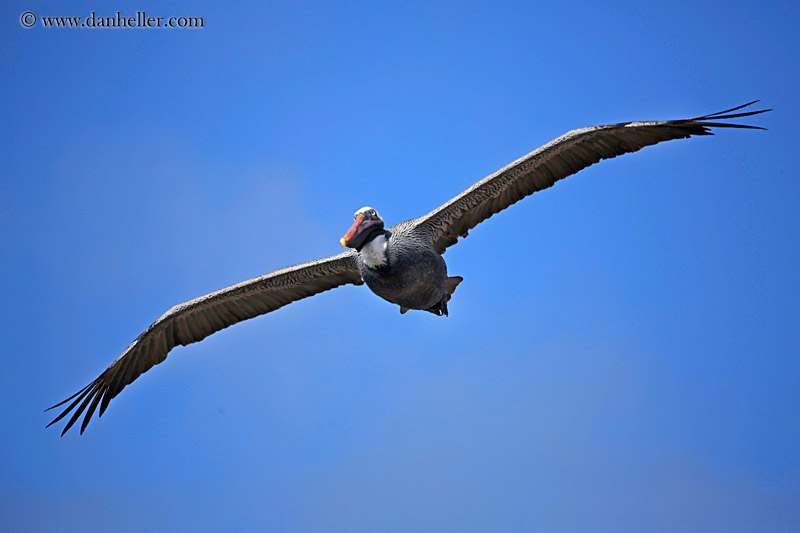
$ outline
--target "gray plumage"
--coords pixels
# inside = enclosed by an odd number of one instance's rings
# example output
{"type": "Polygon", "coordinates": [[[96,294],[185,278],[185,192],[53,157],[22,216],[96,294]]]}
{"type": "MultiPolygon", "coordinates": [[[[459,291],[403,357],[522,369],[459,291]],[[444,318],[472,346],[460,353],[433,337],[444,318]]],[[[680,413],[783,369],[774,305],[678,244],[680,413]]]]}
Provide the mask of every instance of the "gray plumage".
{"type": "Polygon", "coordinates": [[[357,251],[348,250],[337,255],[281,269],[228,287],[173,307],[152,324],[130,344],[126,350],[95,380],[72,396],[48,409],[52,409],[71,401],[61,414],[47,426],[54,424],[77,407],[64,429],[62,435],[74,424],[85,409],[87,413],[81,425],[81,434],[99,404],[101,417],[110,401],[124,388],[153,366],[164,361],[169,351],[177,345],[186,345],[197,342],[218,331],[239,322],[273,311],[290,303],[348,283],[363,284],[356,265],[357,251]]]}
{"type": "Polygon", "coordinates": [[[447,314],[447,302],[455,289],[455,284],[448,293],[447,282],[447,267],[443,258],[436,250],[426,231],[420,231],[414,221],[406,221],[393,226],[387,231],[388,241],[386,248],[386,264],[379,267],[370,267],[360,254],[357,259],[359,270],[363,279],[372,292],[384,299],[400,306],[402,312],[409,309],[428,310],[438,315],[447,314]]]}
{"type": "Polygon", "coordinates": [[[540,147],[479,181],[457,196],[428,214],[416,220],[419,226],[430,232],[437,250],[441,253],[479,223],[533,193],[550,187],[560,180],[604,159],[611,158],[665,141],[703,135],[714,135],[709,129],[714,127],[727,128],[766,129],[755,126],[715,122],[720,120],[749,116],[766,112],[772,109],[734,114],[727,114],[759,102],[758,100],[717,113],[687,119],[621,123],[573,130],[540,147]]]}
{"type": "Polygon", "coordinates": [[[622,123],[570,131],[486,177],[427,215],[394,225],[387,230],[388,244],[385,248],[385,266],[369,266],[363,250],[350,249],[337,255],[277,270],[173,307],[150,326],[96,379],[72,396],[49,409],[68,404],[48,426],[57,422],[74,410],[61,434],[65,434],[85,411],[81,427],[82,434],[97,408],[101,417],[112,399],[143,373],[164,360],[172,348],[200,341],[215,332],[234,324],[275,310],[290,303],[345,284],[366,284],[377,295],[400,306],[401,312],[411,309],[425,310],[438,314],[447,314],[447,302],[462,278],[447,276],[447,268],[441,254],[479,223],[523,198],[597,162],[665,141],[699,135],[712,135],[711,127],[765,129],[754,126],[716,122],[722,120],[759,114],[770,110],[730,113],[755,103],[751,102],[722,112],[689,119],[622,123]]]}

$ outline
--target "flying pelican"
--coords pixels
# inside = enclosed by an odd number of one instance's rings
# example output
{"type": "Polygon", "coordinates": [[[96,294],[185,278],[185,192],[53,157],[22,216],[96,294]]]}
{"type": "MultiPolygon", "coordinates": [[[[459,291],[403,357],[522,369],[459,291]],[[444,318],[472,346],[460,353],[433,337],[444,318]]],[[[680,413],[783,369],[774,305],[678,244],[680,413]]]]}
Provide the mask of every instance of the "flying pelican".
{"type": "Polygon", "coordinates": [[[462,278],[458,276],[449,277],[442,254],[479,223],[533,193],[548,188],[558,181],[604,159],[611,158],[668,140],[688,138],[694,135],[713,135],[710,128],[765,129],[755,126],[717,122],[721,120],[756,115],[770,110],[731,113],[758,102],[755,101],[720,112],[688,119],[620,123],[572,130],[480,180],[463,192],[426,215],[385,228],[383,219],[373,207],[364,207],[355,212],[353,224],[339,242],[348,249],[339,254],[277,270],[172,307],[135,339],[115,361],[92,382],[72,396],[48,409],[52,409],[70,402],[48,427],[75,410],[62,432],[62,437],[85,412],[80,430],[82,434],[99,404],[101,417],[112,399],[147,370],[164,361],[174,346],[195,343],[220,330],[244,320],[268,313],[293,302],[345,284],[366,285],[378,296],[399,306],[401,314],[411,310],[424,310],[440,316],[448,314],[448,303],[462,278]]]}

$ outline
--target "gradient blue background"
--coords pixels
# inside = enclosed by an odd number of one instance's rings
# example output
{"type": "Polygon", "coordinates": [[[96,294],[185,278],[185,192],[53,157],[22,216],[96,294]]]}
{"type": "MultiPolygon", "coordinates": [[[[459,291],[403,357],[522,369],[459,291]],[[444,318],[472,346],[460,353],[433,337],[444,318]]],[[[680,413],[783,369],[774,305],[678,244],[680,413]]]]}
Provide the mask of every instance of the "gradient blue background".
{"type": "Polygon", "coordinates": [[[260,3],[221,8],[218,2],[13,2],[0,9],[0,158],[0,268],[3,274],[0,375],[0,529],[7,531],[797,531],[800,527],[800,190],[797,167],[800,78],[800,9],[796,2],[430,3],[260,3]],[[371,204],[392,224],[427,212],[501,166],[572,128],[630,120],[682,118],[718,111],[757,98],[776,111],[747,120],[770,131],[725,130],[713,137],[671,142],[591,167],[482,224],[445,256],[451,273],[464,276],[446,319],[415,311],[404,316],[363,287],[343,287],[218,333],[199,344],[179,349],[123,392],[81,438],[75,430],[62,439],[43,410],[93,380],[144,328],[174,304],[280,267],[335,253],[356,209],[371,204]],[[201,30],[97,30],[22,28],[18,16],[27,9],[41,15],[126,14],[204,16],[201,30]]]}

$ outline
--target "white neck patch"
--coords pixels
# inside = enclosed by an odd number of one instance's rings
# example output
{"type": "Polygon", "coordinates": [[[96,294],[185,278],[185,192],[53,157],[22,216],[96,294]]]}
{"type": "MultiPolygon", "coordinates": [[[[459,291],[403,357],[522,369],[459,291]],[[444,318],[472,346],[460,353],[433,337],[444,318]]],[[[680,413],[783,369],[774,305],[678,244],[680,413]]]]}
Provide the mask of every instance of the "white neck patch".
{"type": "Polygon", "coordinates": [[[386,264],[386,250],[388,246],[388,240],[385,234],[381,234],[372,239],[372,240],[363,246],[360,253],[366,265],[373,268],[383,266],[386,264]]]}

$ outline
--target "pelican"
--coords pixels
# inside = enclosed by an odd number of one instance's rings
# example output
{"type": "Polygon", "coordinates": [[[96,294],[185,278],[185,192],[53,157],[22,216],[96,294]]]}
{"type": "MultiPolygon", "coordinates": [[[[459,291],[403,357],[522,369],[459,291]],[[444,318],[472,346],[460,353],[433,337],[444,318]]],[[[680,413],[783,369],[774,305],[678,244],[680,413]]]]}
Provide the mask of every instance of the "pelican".
{"type": "Polygon", "coordinates": [[[718,121],[764,113],[771,109],[733,113],[753,104],[758,100],[720,112],[688,119],[630,122],[575,129],[555,139],[480,180],[463,192],[427,214],[386,228],[383,219],[373,207],[364,207],[355,212],[353,223],[339,242],[348,249],[339,254],[273,271],[172,307],[136,338],[113,363],[94,380],[76,393],[48,410],[68,404],[48,427],[73,412],[62,432],[62,437],[85,412],[80,429],[83,433],[97,408],[101,417],[111,400],[142,374],[163,361],[174,347],[198,342],[210,335],[229,326],[276,310],[295,301],[347,284],[366,285],[376,295],[398,306],[401,314],[411,310],[423,310],[440,316],[448,314],[448,304],[462,277],[449,275],[442,254],[479,223],[524,198],[595,163],[665,141],[713,134],[711,128],[766,129],[760,127],[718,121]]]}

